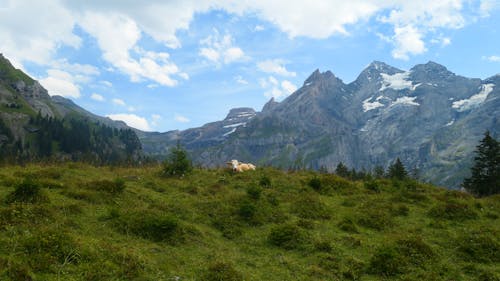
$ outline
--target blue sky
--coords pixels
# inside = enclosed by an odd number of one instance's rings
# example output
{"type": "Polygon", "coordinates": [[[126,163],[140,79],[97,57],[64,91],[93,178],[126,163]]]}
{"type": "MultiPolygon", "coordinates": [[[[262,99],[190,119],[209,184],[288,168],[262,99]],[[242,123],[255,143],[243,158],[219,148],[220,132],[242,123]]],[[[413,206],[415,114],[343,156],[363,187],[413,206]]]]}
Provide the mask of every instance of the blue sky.
{"type": "Polygon", "coordinates": [[[258,111],[272,97],[280,101],[297,89],[315,69],[330,70],[348,84],[372,61],[379,60],[405,70],[430,60],[443,64],[456,74],[482,79],[500,73],[500,0],[424,0],[420,1],[388,0],[365,0],[265,1],[191,0],[144,1],[52,0],[44,1],[0,0],[0,51],[17,66],[37,79],[53,95],[65,96],[91,112],[127,122],[130,126],[149,131],[164,131],[201,126],[206,123],[223,119],[230,109],[236,107],[252,107],[258,111]]]}

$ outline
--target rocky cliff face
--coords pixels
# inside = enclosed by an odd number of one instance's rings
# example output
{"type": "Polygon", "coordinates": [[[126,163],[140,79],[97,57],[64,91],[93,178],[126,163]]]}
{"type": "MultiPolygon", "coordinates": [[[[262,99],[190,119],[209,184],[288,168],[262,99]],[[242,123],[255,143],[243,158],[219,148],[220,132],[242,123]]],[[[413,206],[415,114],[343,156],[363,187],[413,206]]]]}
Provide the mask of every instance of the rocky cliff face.
{"type": "MultiPolygon", "coordinates": [[[[433,62],[417,65],[407,72],[380,62],[375,61],[362,71],[354,82],[346,84],[329,71],[321,73],[318,69],[307,78],[302,87],[282,102],[269,101],[260,112],[235,130],[222,131],[229,116],[224,121],[207,124],[203,127],[180,132],[171,132],[156,136],[154,143],[172,143],[173,139],[181,141],[192,153],[197,163],[209,166],[220,165],[229,159],[238,159],[264,165],[283,167],[303,166],[316,169],[323,166],[332,172],[339,161],[357,169],[370,169],[377,165],[386,166],[399,156],[408,169],[417,169],[422,179],[450,187],[457,187],[468,171],[475,147],[485,131],[489,130],[496,138],[500,134],[498,121],[500,106],[499,75],[484,80],[467,78],[454,74],[443,66],[433,62]]],[[[147,136],[143,139],[146,144],[151,138],[147,136]]]]}

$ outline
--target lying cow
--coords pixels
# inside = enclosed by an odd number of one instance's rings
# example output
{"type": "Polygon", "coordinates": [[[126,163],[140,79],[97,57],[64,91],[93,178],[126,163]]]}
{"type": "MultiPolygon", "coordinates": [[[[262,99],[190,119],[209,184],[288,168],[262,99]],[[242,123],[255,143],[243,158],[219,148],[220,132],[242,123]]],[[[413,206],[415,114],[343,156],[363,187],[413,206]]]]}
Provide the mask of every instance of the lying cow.
{"type": "Polygon", "coordinates": [[[249,170],[254,170],[256,169],[255,165],[254,165],[250,163],[239,163],[238,160],[231,160],[231,162],[227,162],[227,164],[231,167],[234,172],[241,172],[249,170]]]}

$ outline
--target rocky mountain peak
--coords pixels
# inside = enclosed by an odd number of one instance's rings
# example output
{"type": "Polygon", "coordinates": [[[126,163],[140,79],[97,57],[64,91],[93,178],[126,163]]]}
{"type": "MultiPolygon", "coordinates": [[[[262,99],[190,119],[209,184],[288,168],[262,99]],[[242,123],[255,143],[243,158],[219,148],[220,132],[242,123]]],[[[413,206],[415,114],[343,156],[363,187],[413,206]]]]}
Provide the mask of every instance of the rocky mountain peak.
{"type": "Polygon", "coordinates": [[[403,72],[403,71],[387,64],[383,62],[378,61],[374,61],[368,65],[360,74],[355,81],[362,84],[364,83],[368,83],[373,81],[377,81],[381,76],[381,74],[393,75],[397,73],[403,72]]]}
{"type": "Polygon", "coordinates": [[[303,85],[306,86],[307,86],[320,81],[326,81],[334,79],[336,80],[340,80],[330,71],[329,70],[325,72],[322,73],[318,70],[320,69],[316,69],[305,81],[303,85]]]}
{"type": "Polygon", "coordinates": [[[243,107],[239,108],[234,108],[230,110],[230,111],[224,120],[224,121],[228,121],[242,118],[247,119],[256,115],[256,113],[254,109],[252,108],[246,107],[243,107]]]}
{"type": "Polygon", "coordinates": [[[263,107],[262,109],[262,113],[265,113],[270,111],[276,107],[279,103],[280,102],[275,101],[275,100],[273,96],[263,107]]]}
{"type": "Polygon", "coordinates": [[[428,79],[442,79],[450,76],[454,76],[455,74],[450,71],[444,66],[432,61],[430,61],[425,64],[420,64],[413,67],[410,71],[416,76],[423,79],[427,78],[428,79]]]}

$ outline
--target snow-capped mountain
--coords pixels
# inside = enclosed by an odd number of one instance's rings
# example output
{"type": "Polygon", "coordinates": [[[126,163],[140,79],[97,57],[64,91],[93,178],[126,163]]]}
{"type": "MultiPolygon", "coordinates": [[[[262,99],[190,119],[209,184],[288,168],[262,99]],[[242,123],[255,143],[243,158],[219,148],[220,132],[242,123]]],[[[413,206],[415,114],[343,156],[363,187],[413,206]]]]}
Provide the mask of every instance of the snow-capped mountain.
{"type": "MultiPolygon", "coordinates": [[[[467,78],[454,74],[445,67],[433,62],[417,65],[406,72],[376,60],[362,71],[355,81],[347,84],[329,71],[322,73],[316,69],[297,91],[280,103],[270,100],[259,114],[250,109],[239,109],[231,112],[223,121],[211,123],[199,128],[156,135],[152,144],[171,144],[178,139],[192,152],[196,162],[204,165],[217,166],[232,158],[285,168],[300,164],[312,168],[324,167],[332,171],[340,161],[350,167],[370,169],[377,165],[386,166],[399,156],[408,169],[418,169],[422,179],[451,187],[457,187],[468,171],[475,147],[485,131],[489,130],[497,139],[500,133],[498,118],[500,114],[500,75],[483,80],[467,78]]],[[[144,149],[148,151],[150,136],[144,136],[144,149]]],[[[150,152],[159,152],[152,148],[150,152]]]]}

